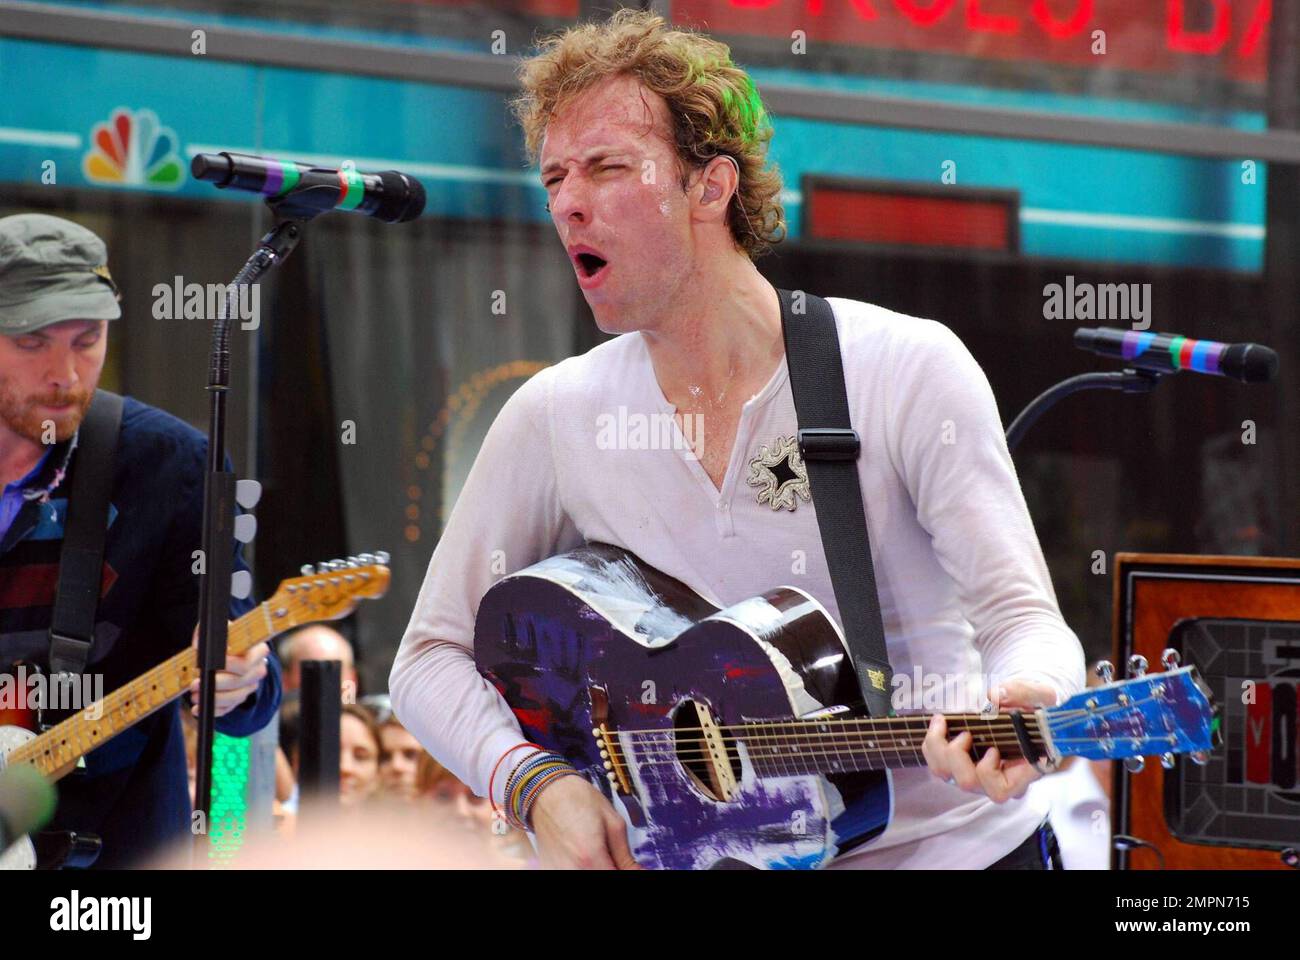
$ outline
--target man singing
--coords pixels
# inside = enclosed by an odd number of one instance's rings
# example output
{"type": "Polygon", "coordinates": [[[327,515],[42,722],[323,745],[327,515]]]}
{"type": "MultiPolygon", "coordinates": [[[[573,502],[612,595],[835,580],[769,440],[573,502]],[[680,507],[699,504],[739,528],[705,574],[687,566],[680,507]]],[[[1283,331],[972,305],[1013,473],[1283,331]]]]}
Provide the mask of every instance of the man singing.
{"type": "MultiPolygon", "coordinates": [[[[625,8],[603,24],[581,25],[551,39],[522,67],[523,96],[514,104],[549,198],[550,215],[600,330],[620,336],[534,375],[510,398],[492,426],[445,527],[392,671],[390,687],[396,713],[434,756],[479,793],[503,804],[503,785],[516,770],[543,783],[523,815],[546,866],[634,867],[623,823],[602,794],[581,777],[560,775],[564,758],[536,755],[501,696],[476,672],[472,651],[476,605],[495,580],[493,551],[503,551],[510,572],[591,539],[621,546],[723,607],[787,582],[810,592],[838,617],[805,472],[773,489],[761,468],[762,452],[790,442],[798,430],[785,359],[779,297],[752,262],[784,234],[780,176],[765,161],[772,130],[752,83],[721,44],[693,32],[670,30],[660,17],[625,8]],[[621,410],[650,417],[671,415],[690,442],[686,449],[612,450],[597,442],[598,417],[621,410]],[[806,572],[791,577],[794,555],[806,557],[806,572]]],[[[1001,708],[1050,706],[1084,686],[1083,650],[1061,615],[1003,436],[995,400],[979,366],[947,327],[852,300],[832,299],[852,417],[862,445],[858,466],[891,664],[897,676],[994,677],[987,696],[1001,708]]],[[[880,837],[833,862],[847,867],[1045,867],[1052,839],[1044,815],[1021,797],[1037,770],[992,751],[972,762],[966,732],[950,740],[937,718],[923,748],[930,769],[895,770],[893,821],[880,837]]]]}
{"type": "MultiPolygon", "coordinates": [[[[0,541],[0,670],[20,660],[48,669],[51,617],[72,482],[79,465],[78,432],[96,390],[106,358],[108,322],[122,316],[103,241],[90,231],[65,219],[33,214],[0,218],[0,541]]],[[[174,416],[125,397],[113,468],[101,588],[85,673],[101,676],[105,693],[135,678],[190,644],[197,620],[198,578],[192,570],[201,535],[206,437],[174,416]]],[[[52,829],[90,833],[103,839],[96,868],[127,866],[155,854],[164,843],[191,835],[185,747],[176,700],[86,755],[84,768],[62,778],[52,829]]],[[[248,736],[275,716],[280,696],[280,669],[264,643],[239,656],[229,656],[216,684],[216,729],[231,736],[248,736]]],[[[231,602],[231,615],[244,614],[254,604],[249,600],[231,602]]],[[[236,569],[246,569],[236,551],[236,569]]]]}

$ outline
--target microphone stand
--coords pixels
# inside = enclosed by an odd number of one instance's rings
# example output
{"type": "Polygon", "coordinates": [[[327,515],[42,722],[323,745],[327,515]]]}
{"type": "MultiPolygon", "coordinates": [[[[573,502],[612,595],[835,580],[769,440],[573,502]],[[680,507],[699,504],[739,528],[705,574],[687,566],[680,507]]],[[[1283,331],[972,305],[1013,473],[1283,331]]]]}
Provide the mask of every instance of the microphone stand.
{"type": "Polygon", "coordinates": [[[196,845],[201,848],[210,831],[211,784],[216,672],[225,668],[234,548],[235,474],[225,470],[226,399],[229,387],[230,355],[230,318],[234,313],[240,288],[256,282],[268,270],[280,264],[292,252],[300,239],[302,223],[308,218],[295,209],[268,232],[227,289],[225,299],[212,327],[208,390],[210,396],[207,468],[204,491],[204,511],[201,546],[204,572],[200,581],[198,639],[199,695],[195,811],[201,811],[202,830],[196,833],[196,845]]]}
{"type": "Polygon", "coordinates": [[[1069,378],[1046,390],[1025,407],[1008,428],[1006,436],[1009,451],[1014,452],[1028,429],[1051,407],[1068,395],[1090,389],[1120,390],[1126,393],[1150,393],[1158,384],[1163,374],[1153,370],[1127,368],[1121,372],[1098,372],[1083,374],[1069,378]]]}

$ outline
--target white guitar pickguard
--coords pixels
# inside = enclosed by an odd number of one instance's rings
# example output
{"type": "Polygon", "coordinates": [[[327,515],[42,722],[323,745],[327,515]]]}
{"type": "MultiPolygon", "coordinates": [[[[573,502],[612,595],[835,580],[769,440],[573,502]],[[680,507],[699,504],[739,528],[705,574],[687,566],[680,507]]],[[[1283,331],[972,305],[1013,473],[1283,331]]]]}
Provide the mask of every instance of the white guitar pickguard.
{"type": "MultiPolygon", "coordinates": [[[[34,870],[36,866],[36,853],[30,838],[22,837],[0,853],[0,870],[34,870]]],[[[35,738],[35,733],[18,726],[0,726],[0,771],[5,768],[5,758],[13,749],[35,738]]]]}

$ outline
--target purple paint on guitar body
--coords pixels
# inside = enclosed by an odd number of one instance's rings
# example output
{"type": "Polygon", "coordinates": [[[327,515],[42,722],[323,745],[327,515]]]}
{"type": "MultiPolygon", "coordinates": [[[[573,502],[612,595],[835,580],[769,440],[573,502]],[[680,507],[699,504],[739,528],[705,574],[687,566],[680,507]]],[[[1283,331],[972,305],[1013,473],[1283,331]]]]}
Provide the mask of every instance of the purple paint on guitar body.
{"type": "Polygon", "coordinates": [[[592,729],[599,721],[592,699],[607,699],[605,725],[618,733],[633,791],[614,791],[613,800],[628,821],[633,854],[644,867],[687,868],[739,865],[774,868],[819,866],[836,853],[838,841],[831,823],[849,803],[870,792],[870,836],[882,831],[888,816],[888,784],[883,773],[855,774],[847,778],[800,774],[757,777],[752,763],[742,757],[737,793],[729,802],[710,798],[680,761],[674,722],[682,710],[681,726],[700,727],[690,702],[704,703],[721,728],[757,720],[779,720],[834,704],[857,705],[856,686],[841,644],[820,606],[796,591],[780,588],[721,612],[684,586],[615,547],[596,544],[550,559],[502,580],[481,601],[476,627],[476,657],[480,668],[512,706],[527,737],[567,757],[609,796],[612,792],[592,729]]]}

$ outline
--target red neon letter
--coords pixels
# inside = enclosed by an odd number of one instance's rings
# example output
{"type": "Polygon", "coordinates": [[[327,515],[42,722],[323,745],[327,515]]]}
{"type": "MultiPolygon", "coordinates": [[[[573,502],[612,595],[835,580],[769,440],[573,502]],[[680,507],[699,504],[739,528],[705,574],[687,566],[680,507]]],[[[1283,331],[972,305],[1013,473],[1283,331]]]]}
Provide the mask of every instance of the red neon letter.
{"type": "Polygon", "coordinates": [[[929,7],[918,6],[918,0],[894,0],[895,4],[902,13],[914,22],[923,27],[931,26],[945,15],[953,5],[954,0],[934,0],[929,7]]]}
{"type": "Polygon", "coordinates": [[[1064,21],[1059,21],[1054,18],[1046,0],[1033,0],[1031,11],[1033,17],[1041,26],[1046,34],[1053,39],[1062,39],[1075,35],[1083,29],[1092,17],[1094,4],[1094,0],[1080,0],[1073,15],[1064,21]]]}
{"type": "Polygon", "coordinates": [[[966,13],[966,22],[969,29],[1005,34],[1015,34],[1019,32],[1020,23],[1015,17],[1007,15],[995,15],[982,12],[979,8],[980,0],[967,0],[966,13]]]}
{"type": "MultiPolygon", "coordinates": [[[[871,4],[870,0],[852,0],[854,8],[858,13],[861,19],[868,21],[877,19],[878,15],[871,4]]],[[[817,0],[820,4],[821,0],[817,0]]]]}
{"type": "Polygon", "coordinates": [[[1239,53],[1242,58],[1248,57],[1255,53],[1265,35],[1266,29],[1271,17],[1272,0],[1260,0],[1256,8],[1251,21],[1243,37],[1239,53]]]}
{"type": "Polygon", "coordinates": [[[1211,55],[1218,53],[1228,41],[1230,29],[1229,8],[1225,0],[1210,0],[1214,8],[1214,23],[1209,33],[1194,34],[1186,31],[1184,0],[1169,0],[1167,26],[1167,44],[1172,51],[1211,55]]]}

